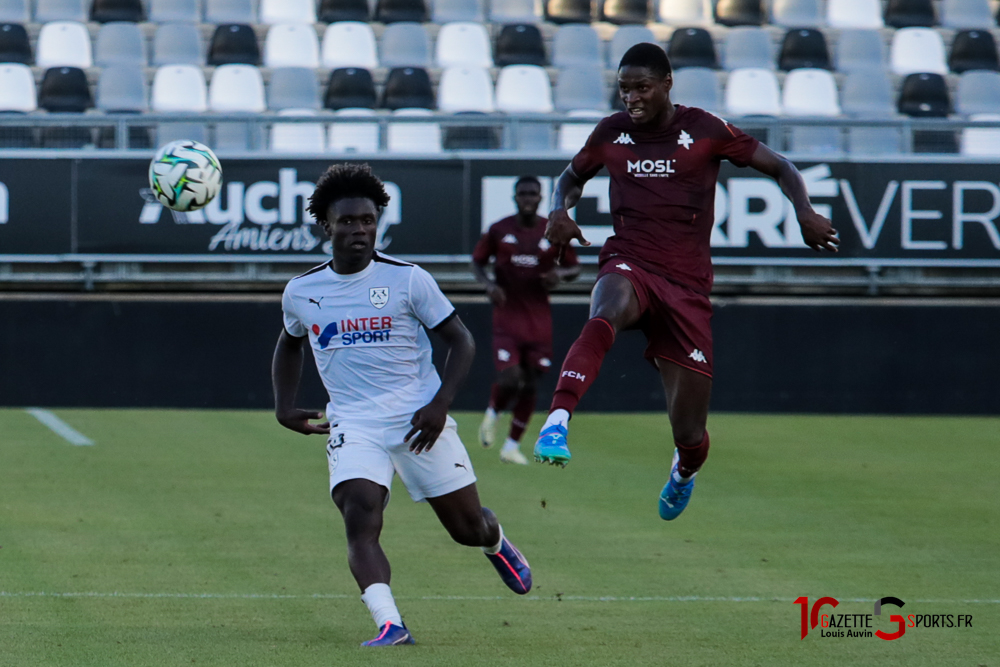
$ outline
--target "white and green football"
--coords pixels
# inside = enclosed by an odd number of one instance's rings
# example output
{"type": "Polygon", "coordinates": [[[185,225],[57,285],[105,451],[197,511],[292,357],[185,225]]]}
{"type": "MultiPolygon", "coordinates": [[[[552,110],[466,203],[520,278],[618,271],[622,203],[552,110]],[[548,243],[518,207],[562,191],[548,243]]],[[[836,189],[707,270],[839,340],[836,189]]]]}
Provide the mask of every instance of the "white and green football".
{"type": "Polygon", "coordinates": [[[206,145],[190,140],[179,140],[168,143],[159,149],[149,167],[149,180],[151,189],[160,203],[173,210],[183,212],[195,211],[207,205],[219,192],[222,182],[222,172],[218,158],[206,145]]]}

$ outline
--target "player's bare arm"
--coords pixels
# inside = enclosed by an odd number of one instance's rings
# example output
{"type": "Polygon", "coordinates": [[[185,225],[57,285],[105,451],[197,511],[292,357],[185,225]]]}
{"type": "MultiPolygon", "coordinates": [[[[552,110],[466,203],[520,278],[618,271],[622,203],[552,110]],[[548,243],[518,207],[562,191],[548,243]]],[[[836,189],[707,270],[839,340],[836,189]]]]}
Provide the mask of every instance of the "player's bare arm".
{"type": "Polygon", "coordinates": [[[448,349],[442,376],[441,386],[430,403],[418,410],[411,420],[412,427],[405,437],[411,451],[417,454],[431,449],[445,427],[448,411],[461,385],[468,375],[475,353],[475,343],[471,334],[456,314],[433,331],[442,338],[448,349]]]}
{"type": "Polygon", "coordinates": [[[558,286],[562,282],[568,282],[576,279],[580,275],[581,267],[579,264],[571,267],[562,267],[558,266],[543,275],[543,283],[546,289],[551,290],[558,286]]]}
{"type": "Polygon", "coordinates": [[[838,233],[832,226],[831,221],[816,212],[811,206],[803,179],[800,173],[790,161],[761,143],[757,148],[749,164],[753,168],[776,180],[784,193],[792,203],[806,244],[818,252],[824,250],[836,252],[839,242],[838,233]]]}
{"type": "Polygon", "coordinates": [[[471,269],[475,278],[485,289],[493,305],[498,306],[502,306],[506,300],[506,292],[487,274],[485,266],[473,261],[471,264],[471,269]]]}
{"type": "Polygon", "coordinates": [[[275,399],[275,411],[278,422],[286,428],[305,435],[330,433],[329,423],[312,424],[309,420],[324,419],[324,414],[319,411],[302,410],[295,407],[295,403],[301,375],[306,337],[295,337],[282,330],[276,345],[272,365],[272,380],[275,399]]]}
{"type": "Polygon", "coordinates": [[[553,195],[553,203],[554,207],[550,213],[544,237],[554,245],[561,246],[567,246],[571,240],[576,239],[584,246],[590,246],[590,242],[585,239],[579,226],[569,215],[568,211],[577,205],[582,195],[584,185],[588,179],[584,179],[577,175],[570,164],[559,177],[553,195]]]}

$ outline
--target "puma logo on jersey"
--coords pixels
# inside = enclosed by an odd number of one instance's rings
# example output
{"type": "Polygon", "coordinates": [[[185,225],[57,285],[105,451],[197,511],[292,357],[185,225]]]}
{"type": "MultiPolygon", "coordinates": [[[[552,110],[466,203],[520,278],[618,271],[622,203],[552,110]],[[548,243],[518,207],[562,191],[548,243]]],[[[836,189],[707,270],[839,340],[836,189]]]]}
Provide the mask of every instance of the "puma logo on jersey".
{"type": "Polygon", "coordinates": [[[688,355],[694,361],[707,364],[707,360],[703,353],[699,349],[695,349],[692,353],[688,355]]]}
{"type": "Polygon", "coordinates": [[[321,308],[321,301],[326,297],[319,297],[319,300],[311,298],[308,299],[309,302],[314,304],[319,308],[321,308]]]}
{"type": "Polygon", "coordinates": [[[457,468],[462,468],[468,470],[466,466],[464,464],[458,463],[454,463],[454,467],[457,468]]]}
{"type": "Polygon", "coordinates": [[[503,243],[514,244],[518,244],[517,238],[512,234],[506,234],[501,241],[503,243]]]}
{"type": "Polygon", "coordinates": [[[694,141],[691,136],[686,131],[682,130],[679,136],[677,143],[682,146],[687,150],[690,150],[690,145],[694,143],[694,141]]]}
{"type": "Polygon", "coordinates": [[[623,132],[617,139],[611,143],[618,144],[625,144],[634,145],[635,143],[629,134],[623,132]]]}
{"type": "Polygon", "coordinates": [[[630,266],[629,266],[625,263],[621,263],[617,265],[616,265],[615,269],[616,268],[627,271],[631,271],[632,270],[630,266]]]}

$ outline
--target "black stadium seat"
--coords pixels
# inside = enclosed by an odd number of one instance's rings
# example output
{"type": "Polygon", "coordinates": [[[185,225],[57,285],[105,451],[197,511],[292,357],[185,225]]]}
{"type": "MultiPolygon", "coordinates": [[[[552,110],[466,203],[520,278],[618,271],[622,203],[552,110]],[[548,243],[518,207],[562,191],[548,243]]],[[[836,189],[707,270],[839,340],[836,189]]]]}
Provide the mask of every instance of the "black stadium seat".
{"type": "Polygon", "coordinates": [[[138,23],[145,20],[145,12],[141,0],[93,0],[90,16],[92,21],[104,23],[115,21],[122,21],[138,23]]]}
{"type": "Polygon", "coordinates": [[[378,0],[375,20],[383,23],[406,22],[413,22],[422,23],[428,21],[428,10],[424,0],[378,0]]]}
{"type": "Polygon", "coordinates": [[[604,0],[601,12],[602,20],[618,25],[633,24],[646,24],[649,19],[649,5],[648,0],[604,0]]]}
{"type": "Polygon", "coordinates": [[[1000,63],[998,59],[997,45],[993,36],[988,30],[964,30],[956,33],[953,41],[948,63],[950,71],[961,73],[971,70],[1000,70],[1000,63]]]}
{"type": "Polygon", "coordinates": [[[82,69],[74,67],[55,67],[46,70],[38,94],[38,106],[50,112],[70,112],[81,113],[93,106],[93,102],[86,75],[82,69]]]}
{"type": "Polygon", "coordinates": [[[359,68],[341,68],[332,70],[324,101],[324,107],[331,109],[354,108],[376,108],[376,92],[371,74],[368,70],[359,68]]]}
{"type": "Polygon", "coordinates": [[[704,67],[718,70],[718,62],[713,40],[709,32],[703,28],[682,28],[674,31],[668,45],[668,55],[673,68],[678,69],[689,67],[704,67]]]}
{"type": "Polygon", "coordinates": [[[884,19],[886,25],[897,28],[910,27],[933,27],[936,23],[935,13],[931,0],[889,0],[885,12],[884,19]]]}
{"type": "Polygon", "coordinates": [[[319,7],[318,18],[319,22],[331,23],[343,21],[353,21],[368,22],[370,18],[370,12],[367,0],[322,0],[319,7]]]}
{"type": "MultiPolygon", "coordinates": [[[[915,73],[907,76],[903,82],[898,103],[899,113],[914,117],[931,117],[946,118],[951,111],[951,104],[946,81],[943,76],[933,73],[915,73]]],[[[954,131],[942,130],[913,130],[913,151],[919,153],[957,153],[957,143],[954,131]]]]}
{"type": "Polygon", "coordinates": [[[17,63],[30,65],[32,61],[31,47],[26,29],[22,25],[9,23],[0,24],[0,63],[17,63]]]}
{"type": "Polygon", "coordinates": [[[260,61],[260,52],[255,33],[251,26],[244,24],[224,24],[218,26],[213,35],[209,49],[208,65],[240,64],[259,65],[260,61]]]}
{"type": "Polygon", "coordinates": [[[812,68],[831,69],[830,57],[826,41],[823,33],[815,29],[800,28],[789,30],[784,38],[779,58],[779,69],[787,71],[798,68],[812,68]]]}
{"type": "Polygon", "coordinates": [[[426,70],[422,68],[405,67],[392,69],[389,73],[385,83],[382,107],[393,110],[404,108],[414,108],[433,109],[435,104],[435,98],[430,78],[426,70]]]}
{"type": "Polygon", "coordinates": [[[727,26],[752,25],[762,25],[765,21],[765,13],[762,0],[719,0],[716,9],[716,19],[718,23],[727,26]]]}
{"type": "Polygon", "coordinates": [[[592,0],[548,0],[545,4],[545,14],[548,21],[556,24],[579,23],[591,23],[593,15],[592,0]]]}
{"type": "Polygon", "coordinates": [[[494,58],[497,67],[519,64],[536,65],[543,66],[547,63],[544,45],[541,33],[537,26],[528,24],[505,25],[497,40],[494,58]]]}

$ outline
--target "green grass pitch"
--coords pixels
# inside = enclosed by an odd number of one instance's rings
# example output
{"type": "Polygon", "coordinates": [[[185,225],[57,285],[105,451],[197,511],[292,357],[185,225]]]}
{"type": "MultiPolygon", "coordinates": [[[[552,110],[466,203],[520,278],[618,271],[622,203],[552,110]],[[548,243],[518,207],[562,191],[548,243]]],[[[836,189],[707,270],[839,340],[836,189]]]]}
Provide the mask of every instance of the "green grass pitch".
{"type": "Polygon", "coordinates": [[[656,501],[671,455],[665,415],[651,414],[579,414],[570,428],[574,460],[568,468],[505,466],[475,442],[478,414],[456,415],[479,476],[480,494],[533,565],[536,588],[525,599],[508,592],[480,552],[453,544],[425,505],[412,503],[397,482],[383,535],[399,606],[419,644],[373,654],[356,646],[376,631],[347,568],[342,523],[328,496],[323,439],[290,434],[261,412],[56,410],[58,416],[96,442],[92,447],[72,446],[22,410],[0,410],[0,666],[291,665],[548,665],[1000,665],[1000,418],[712,415],[712,453],[686,513],[670,524],[657,518],[656,501]],[[900,640],[821,637],[819,627],[800,640],[798,596],[838,598],[836,613],[871,614],[874,598],[891,595],[906,601],[903,611],[887,606],[873,629],[893,630],[887,613],[972,615],[972,628],[909,628],[900,640]]]}

